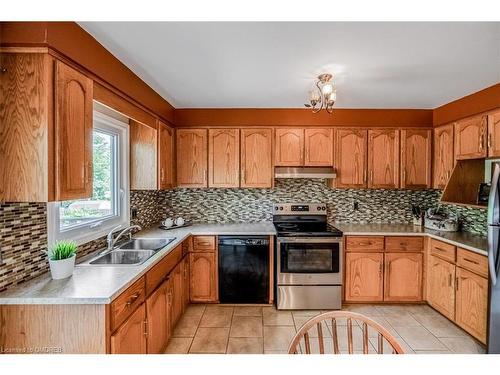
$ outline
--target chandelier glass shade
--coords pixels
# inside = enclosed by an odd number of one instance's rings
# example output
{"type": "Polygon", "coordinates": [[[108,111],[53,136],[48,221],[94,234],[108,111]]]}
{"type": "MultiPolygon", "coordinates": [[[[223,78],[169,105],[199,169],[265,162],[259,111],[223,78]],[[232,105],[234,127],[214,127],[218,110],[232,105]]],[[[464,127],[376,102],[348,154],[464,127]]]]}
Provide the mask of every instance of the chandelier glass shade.
{"type": "Polygon", "coordinates": [[[309,103],[306,103],[305,106],[312,109],[313,113],[317,113],[323,109],[326,109],[328,113],[332,113],[333,109],[336,99],[336,90],[333,84],[332,80],[333,76],[330,74],[320,74],[314,88],[309,92],[309,103]]]}

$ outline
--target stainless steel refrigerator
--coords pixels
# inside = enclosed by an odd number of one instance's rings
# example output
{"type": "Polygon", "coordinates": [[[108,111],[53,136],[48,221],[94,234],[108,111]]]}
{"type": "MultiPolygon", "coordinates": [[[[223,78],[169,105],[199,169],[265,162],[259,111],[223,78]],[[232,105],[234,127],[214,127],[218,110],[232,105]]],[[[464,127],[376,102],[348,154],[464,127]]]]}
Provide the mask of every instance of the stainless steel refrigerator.
{"type": "Polygon", "coordinates": [[[500,222],[500,163],[497,161],[491,163],[492,174],[490,192],[488,203],[488,256],[490,280],[489,311],[488,344],[488,353],[500,354],[500,292],[499,267],[500,222]]]}

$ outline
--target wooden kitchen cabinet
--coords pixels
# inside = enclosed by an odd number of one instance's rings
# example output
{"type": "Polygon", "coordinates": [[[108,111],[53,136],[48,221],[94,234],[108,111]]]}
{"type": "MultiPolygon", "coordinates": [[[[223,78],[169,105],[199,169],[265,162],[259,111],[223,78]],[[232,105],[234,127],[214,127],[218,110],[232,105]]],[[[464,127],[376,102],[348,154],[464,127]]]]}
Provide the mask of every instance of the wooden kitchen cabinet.
{"type": "Polygon", "coordinates": [[[488,157],[500,157],[500,110],[498,110],[488,115],[488,157]]]}
{"type": "Polygon", "coordinates": [[[157,143],[158,139],[157,130],[147,125],[131,120],[129,121],[130,141],[130,190],[158,190],[157,172],[157,143]]]}
{"type": "Polygon", "coordinates": [[[184,279],[183,268],[182,263],[178,263],[177,265],[170,275],[171,283],[172,287],[172,318],[171,320],[173,325],[175,326],[181,316],[183,311],[184,287],[184,279]]]}
{"type": "Polygon", "coordinates": [[[398,253],[386,253],[384,261],[385,265],[384,278],[384,301],[422,301],[422,283],[423,261],[423,255],[420,253],[398,253]]]}
{"type": "Polygon", "coordinates": [[[335,164],[337,168],[337,176],[335,180],[336,187],[343,188],[367,188],[367,182],[366,170],[367,160],[367,131],[355,129],[337,129],[335,136],[335,164]]]}
{"type": "Polygon", "coordinates": [[[432,156],[431,152],[432,146],[432,130],[401,130],[401,188],[414,189],[427,188],[431,187],[431,160],[432,156]]]}
{"type": "Polygon", "coordinates": [[[483,158],[487,156],[487,144],[486,140],[487,136],[487,115],[479,115],[455,122],[455,143],[454,147],[455,151],[455,160],[483,158]]]}
{"type": "Polygon", "coordinates": [[[162,122],[158,120],[158,174],[159,188],[160,190],[172,188],[174,185],[174,130],[162,122]]]}
{"type": "Polygon", "coordinates": [[[433,186],[437,189],[444,189],[451,175],[455,163],[454,154],[454,132],[453,123],[434,129],[434,179],[433,186]]]}
{"type": "Polygon", "coordinates": [[[275,131],[275,166],[302,166],[304,163],[304,129],[300,128],[277,128],[275,131]]]}
{"type": "Polygon", "coordinates": [[[190,302],[190,276],[189,259],[189,255],[185,256],[181,263],[182,264],[183,282],[183,289],[182,294],[183,292],[182,303],[182,308],[183,312],[185,311],[190,302]]]}
{"type": "Polygon", "coordinates": [[[143,302],[137,309],[120,327],[110,338],[111,354],[146,354],[147,350],[146,309],[143,302]]]}
{"type": "Polygon", "coordinates": [[[171,294],[171,280],[167,279],[150,295],[146,301],[148,337],[147,338],[147,354],[158,354],[163,353],[167,345],[169,339],[171,335],[171,331],[173,327],[172,321],[171,304],[170,298],[171,294]]]}
{"type": "Polygon", "coordinates": [[[177,186],[182,187],[208,187],[208,182],[207,170],[208,158],[207,152],[208,144],[208,134],[207,129],[178,129],[176,132],[177,158],[177,186]]]}
{"type": "Polygon", "coordinates": [[[454,320],[455,314],[455,265],[438,257],[429,254],[427,274],[427,300],[430,305],[450,320],[454,320]]]}
{"type": "Polygon", "coordinates": [[[383,270],[384,254],[371,252],[348,252],[345,256],[346,261],[345,290],[345,300],[354,302],[369,301],[383,301],[383,270]]]}
{"type": "Polygon", "coordinates": [[[304,130],[304,166],[333,166],[333,129],[323,128],[307,129],[304,130]]]}
{"type": "Polygon", "coordinates": [[[399,139],[400,135],[398,130],[368,130],[368,188],[375,188],[394,189],[399,188],[399,156],[400,150],[399,139]]]}
{"type": "Polygon", "coordinates": [[[488,279],[475,274],[460,267],[456,267],[456,297],[455,320],[458,325],[485,344],[486,343],[487,327],[488,291],[488,279]]]}
{"type": "Polygon", "coordinates": [[[194,252],[190,254],[190,298],[191,302],[217,302],[217,271],[216,252],[194,252]]]}
{"type": "Polygon", "coordinates": [[[208,161],[209,181],[208,183],[209,187],[226,188],[230,188],[239,187],[240,161],[240,140],[239,129],[209,129],[209,157],[208,161]]]}
{"type": "Polygon", "coordinates": [[[83,74],[60,61],[55,62],[55,139],[55,200],[60,201],[85,198],[91,198],[93,191],[93,158],[92,154],[93,144],[93,81],[83,74]]]}
{"type": "Polygon", "coordinates": [[[240,186],[243,188],[272,188],[274,177],[273,164],[273,130],[268,128],[260,129],[241,129],[241,179],[240,186]]]}

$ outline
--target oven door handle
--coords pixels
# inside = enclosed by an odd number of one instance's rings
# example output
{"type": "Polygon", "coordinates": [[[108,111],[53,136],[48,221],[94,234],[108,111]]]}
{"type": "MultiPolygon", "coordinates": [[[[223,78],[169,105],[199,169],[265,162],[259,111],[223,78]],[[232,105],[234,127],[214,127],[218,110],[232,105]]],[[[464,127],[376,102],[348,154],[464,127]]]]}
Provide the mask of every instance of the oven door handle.
{"type": "Polygon", "coordinates": [[[334,238],[330,237],[326,238],[316,237],[278,237],[277,240],[278,243],[342,243],[342,237],[336,237],[334,238]]]}

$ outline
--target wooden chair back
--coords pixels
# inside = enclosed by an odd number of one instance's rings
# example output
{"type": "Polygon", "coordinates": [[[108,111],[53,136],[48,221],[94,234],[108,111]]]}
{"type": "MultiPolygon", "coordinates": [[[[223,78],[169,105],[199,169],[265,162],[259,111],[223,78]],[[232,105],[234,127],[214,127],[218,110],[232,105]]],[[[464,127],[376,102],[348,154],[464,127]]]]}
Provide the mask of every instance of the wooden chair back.
{"type": "Polygon", "coordinates": [[[403,349],[397,341],[383,326],[371,319],[361,314],[345,311],[332,311],[315,316],[305,323],[299,330],[293,339],[289,347],[289,354],[325,354],[326,351],[332,354],[341,354],[341,350],[347,354],[352,354],[356,351],[363,354],[375,353],[378,354],[390,353],[395,354],[404,354],[403,349]],[[370,335],[373,341],[376,338],[376,345],[370,343],[370,335]],[[340,331],[345,330],[346,337],[343,337],[340,331]]]}

